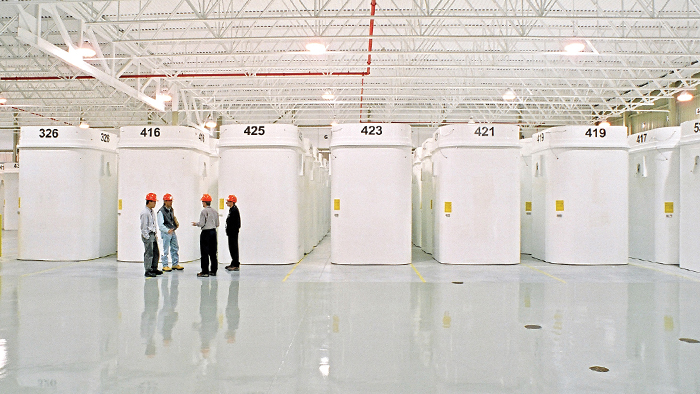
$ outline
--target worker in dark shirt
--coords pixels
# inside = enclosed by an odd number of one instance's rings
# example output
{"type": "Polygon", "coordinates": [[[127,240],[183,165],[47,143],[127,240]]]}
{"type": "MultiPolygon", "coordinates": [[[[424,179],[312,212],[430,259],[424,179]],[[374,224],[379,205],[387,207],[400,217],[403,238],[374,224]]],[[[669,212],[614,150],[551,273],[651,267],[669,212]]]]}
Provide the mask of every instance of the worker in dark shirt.
{"type": "Polygon", "coordinates": [[[201,272],[197,274],[197,277],[204,277],[215,276],[218,268],[217,251],[217,236],[216,229],[219,225],[219,217],[215,210],[211,207],[212,197],[208,194],[204,194],[201,199],[203,208],[200,215],[200,220],[191,224],[201,228],[200,240],[201,260],[201,272]],[[211,261],[211,268],[209,266],[211,261]]]}
{"type": "Polygon", "coordinates": [[[241,225],[239,210],[235,204],[238,198],[234,195],[229,195],[227,199],[226,203],[229,208],[229,213],[226,220],[226,234],[228,238],[228,245],[232,260],[230,265],[229,265],[224,268],[228,271],[239,271],[240,262],[239,261],[238,236],[241,225]]]}

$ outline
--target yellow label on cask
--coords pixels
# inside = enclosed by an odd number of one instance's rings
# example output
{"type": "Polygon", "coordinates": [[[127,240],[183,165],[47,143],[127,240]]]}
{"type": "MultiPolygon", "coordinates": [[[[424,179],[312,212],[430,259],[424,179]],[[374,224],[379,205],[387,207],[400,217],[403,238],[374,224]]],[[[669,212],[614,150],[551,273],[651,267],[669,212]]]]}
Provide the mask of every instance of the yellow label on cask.
{"type": "Polygon", "coordinates": [[[667,214],[674,213],[674,203],[672,202],[666,202],[664,203],[665,213],[667,214]]]}
{"type": "Polygon", "coordinates": [[[564,211],[564,200],[556,200],[556,211],[564,211]]]}

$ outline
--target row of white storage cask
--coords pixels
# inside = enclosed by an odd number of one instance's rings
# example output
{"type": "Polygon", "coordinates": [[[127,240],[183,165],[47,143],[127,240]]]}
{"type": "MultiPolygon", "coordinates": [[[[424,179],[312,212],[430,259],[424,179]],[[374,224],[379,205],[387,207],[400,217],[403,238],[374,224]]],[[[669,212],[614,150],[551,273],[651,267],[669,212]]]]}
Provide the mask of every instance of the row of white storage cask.
{"type": "Polygon", "coordinates": [[[250,264],[287,264],[296,262],[324,236],[329,226],[328,204],[322,203],[329,200],[327,165],[295,127],[287,125],[222,126],[222,140],[209,139],[208,133],[186,126],[149,126],[122,127],[119,137],[97,130],[68,127],[23,127],[20,138],[19,211],[18,258],[29,260],[82,260],[96,258],[117,252],[117,259],[123,261],[142,261],[143,247],[140,239],[139,214],[145,205],[145,195],[153,191],[161,201],[165,193],[173,194],[175,214],[181,224],[178,234],[181,261],[192,261],[199,257],[198,229],[187,224],[198,219],[201,208],[200,198],[205,192],[215,197],[214,207],[219,209],[222,225],[219,234],[219,255],[225,259],[228,253],[223,226],[226,213],[223,202],[230,193],[237,195],[243,223],[240,239],[242,262],[250,264]]]}

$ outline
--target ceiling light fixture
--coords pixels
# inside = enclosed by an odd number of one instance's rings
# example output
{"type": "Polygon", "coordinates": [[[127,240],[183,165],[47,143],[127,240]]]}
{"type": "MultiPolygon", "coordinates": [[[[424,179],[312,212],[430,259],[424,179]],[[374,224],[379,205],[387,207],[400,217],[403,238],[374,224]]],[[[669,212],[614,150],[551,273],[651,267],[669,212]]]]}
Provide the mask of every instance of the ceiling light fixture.
{"type": "Polygon", "coordinates": [[[322,54],[326,52],[326,46],[323,44],[319,42],[311,42],[305,45],[306,49],[313,55],[318,55],[322,54]]]}
{"type": "Polygon", "coordinates": [[[604,120],[599,123],[599,126],[606,127],[610,126],[610,123],[606,120],[604,120]]]}
{"type": "Polygon", "coordinates": [[[693,95],[691,94],[687,91],[684,91],[681,93],[676,97],[677,101],[681,102],[685,102],[689,101],[693,99],[693,95]]]}
{"type": "Polygon", "coordinates": [[[204,126],[211,129],[216,127],[217,126],[217,122],[212,119],[210,115],[205,122],[204,126]]]}
{"type": "Polygon", "coordinates": [[[326,91],[322,96],[323,99],[327,100],[331,100],[335,98],[334,94],[332,92],[328,91],[326,91]]]}
{"type": "Polygon", "coordinates": [[[84,129],[88,129],[90,127],[86,120],[82,117],[80,119],[79,128],[84,129]]]}
{"type": "Polygon", "coordinates": [[[163,89],[162,91],[157,93],[155,99],[156,97],[156,100],[164,102],[168,102],[172,101],[172,96],[168,93],[167,89],[163,89]]]}
{"type": "Polygon", "coordinates": [[[584,50],[585,49],[585,45],[583,43],[579,42],[573,42],[565,46],[565,51],[572,54],[578,53],[584,50]]]}
{"type": "Polygon", "coordinates": [[[516,93],[511,90],[509,90],[503,94],[502,98],[505,100],[512,100],[516,98],[516,93]]]}
{"type": "Polygon", "coordinates": [[[5,105],[7,101],[7,98],[4,97],[0,91],[0,105],[5,105]]]}
{"type": "Polygon", "coordinates": [[[88,58],[93,57],[96,55],[96,51],[94,50],[92,46],[89,42],[85,41],[79,46],[75,48],[72,52],[84,58],[88,58]]]}

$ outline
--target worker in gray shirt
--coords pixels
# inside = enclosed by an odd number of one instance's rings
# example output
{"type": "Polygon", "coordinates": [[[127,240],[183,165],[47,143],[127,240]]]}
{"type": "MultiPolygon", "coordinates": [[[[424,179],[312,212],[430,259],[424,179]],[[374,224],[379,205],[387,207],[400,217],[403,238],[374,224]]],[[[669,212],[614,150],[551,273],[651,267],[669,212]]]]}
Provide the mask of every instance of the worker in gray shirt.
{"type": "Polygon", "coordinates": [[[197,226],[201,228],[200,240],[201,260],[201,272],[196,275],[199,277],[215,276],[218,268],[217,251],[217,234],[216,229],[219,225],[219,220],[217,212],[211,207],[212,197],[208,194],[204,194],[201,199],[203,208],[201,212],[199,222],[192,222],[192,226],[197,226]],[[211,267],[209,266],[211,261],[211,267]]]}
{"type": "Polygon", "coordinates": [[[146,195],[146,205],[140,215],[140,221],[141,237],[145,247],[144,258],[145,277],[154,277],[163,273],[163,271],[158,270],[158,262],[160,255],[156,237],[157,230],[155,213],[152,211],[156,204],[157,198],[153,192],[146,195]]]}

